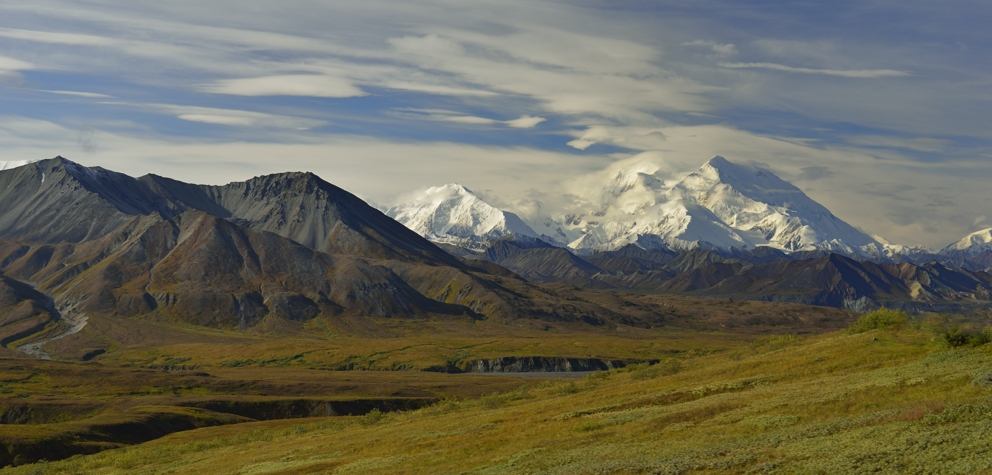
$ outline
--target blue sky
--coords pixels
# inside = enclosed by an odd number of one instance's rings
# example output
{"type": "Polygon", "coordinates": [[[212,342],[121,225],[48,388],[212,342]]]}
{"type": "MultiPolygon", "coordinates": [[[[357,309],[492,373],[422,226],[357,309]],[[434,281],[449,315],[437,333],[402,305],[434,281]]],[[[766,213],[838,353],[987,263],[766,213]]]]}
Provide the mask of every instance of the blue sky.
{"type": "Polygon", "coordinates": [[[860,1],[856,2],[606,1],[360,1],[34,1],[0,3],[0,160],[27,160],[61,155],[87,165],[98,165],[135,175],[156,173],[198,183],[221,183],[279,171],[308,170],[373,202],[389,203],[410,190],[452,182],[465,184],[499,206],[519,211],[540,200],[547,210],[560,205],[562,184],[639,153],[650,154],[674,174],[690,171],[715,154],[768,167],[856,226],[894,242],[939,247],[992,223],[988,182],[992,175],[992,37],[988,2],[860,1]]]}

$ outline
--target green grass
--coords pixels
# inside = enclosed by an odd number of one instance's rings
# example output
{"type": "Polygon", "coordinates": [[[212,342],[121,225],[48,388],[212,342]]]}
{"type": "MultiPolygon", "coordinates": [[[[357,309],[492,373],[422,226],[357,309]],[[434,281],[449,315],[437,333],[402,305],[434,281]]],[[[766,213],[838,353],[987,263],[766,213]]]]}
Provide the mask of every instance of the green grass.
{"type": "Polygon", "coordinates": [[[291,422],[277,421],[208,428],[174,434],[148,443],[50,463],[11,468],[0,473],[22,474],[103,473],[468,473],[487,474],[516,473],[976,473],[992,470],[992,385],[992,347],[985,345],[948,348],[935,332],[900,324],[861,333],[840,332],[818,337],[773,337],[714,354],[678,357],[661,363],[599,373],[579,381],[547,381],[467,399],[445,399],[430,407],[412,412],[291,422]]]}

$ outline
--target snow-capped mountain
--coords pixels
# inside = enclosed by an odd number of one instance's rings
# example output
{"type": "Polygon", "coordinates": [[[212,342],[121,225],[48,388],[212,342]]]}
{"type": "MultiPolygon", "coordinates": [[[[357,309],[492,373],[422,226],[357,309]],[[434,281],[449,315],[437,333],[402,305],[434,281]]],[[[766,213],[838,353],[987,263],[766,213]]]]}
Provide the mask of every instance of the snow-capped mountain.
{"type": "Polygon", "coordinates": [[[388,208],[386,214],[421,235],[434,242],[448,243],[471,249],[484,249],[491,241],[509,234],[521,235],[536,238],[541,236],[516,215],[493,207],[478,197],[470,190],[458,184],[449,184],[430,188],[408,202],[388,208]]]}
{"type": "Polygon", "coordinates": [[[821,250],[855,256],[886,258],[886,246],[838,218],[794,186],[766,170],[756,167],[736,164],[718,156],[712,158],[695,171],[677,180],[667,180],[657,165],[651,166],[649,161],[636,161],[602,175],[598,191],[590,191],[588,200],[594,209],[579,219],[571,218],[571,230],[581,230],[581,236],[569,243],[569,247],[581,252],[612,250],[634,243],[647,249],[666,248],[680,251],[694,248],[713,249],[748,248],[768,246],[788,252],[821,250]]]}
{"type": "Polygon", "coordinates": [[[974,255],[986,251],[992,251],[992,228],[987,228],[970,234],[958,241],[949,245],[939,252],[942,254],[949,254],[953,253],[968,254],[974,255]]]}
{"type": "MultiPolygon", "coordinates": [[[[932,250],[923,247],[894,245],[860,231],[837,217],[797,188],[764,168],[733,163],[720,156],[713,157],[693,172],[679,176],[662,166],[655,156],[639,155],[612,165],[604,170],[579,178],[566,187],[565,195],[575,198],[558,212],[546,210],[543,204],[532,202],[518,206],[522,217],[490,206],[464,187],[453,185],[431,188],[411,201],[388,209],[387,214],[432,241],[449,243],[473,249],[482,249],[495,238],[511,233],[537,238],[583,255],[619,249],[632,244],[647,250],[683,252],[692,249],[717,250],[745,250],[763,246],[787,252],[821,251],[877,261],[933,260],[932,250]]],[[[992,242],[992,231],[988,231],[985,242],[992,242]]]]}

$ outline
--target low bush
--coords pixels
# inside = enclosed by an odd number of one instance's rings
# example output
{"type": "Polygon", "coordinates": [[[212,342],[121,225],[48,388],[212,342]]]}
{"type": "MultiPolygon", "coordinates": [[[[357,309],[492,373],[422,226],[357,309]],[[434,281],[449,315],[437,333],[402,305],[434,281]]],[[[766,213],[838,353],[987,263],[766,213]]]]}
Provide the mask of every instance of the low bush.
{"type": "Polygon", "coordinates": [[[904,311],[889,309],[883,307],[873,312],[862,315],[857,321],[851,324],[848,330],[851,333],[862,333],[873,330],[885,328],[906,322],[908,319],[908,314],[904,311]]]}
{"type": "Polygon", "coordinates": [[[988,326],[982,331],[973,328],[961,327],[954,327],[945,332],[938,334],[937,340],[948,346],[953,347],[971,346],[973,347],[982,345],[992,341],[992,334],[988,326]]]}
{"type": "Polygon", "coordinates": [[[656,378],[662,376],[668,376],[673,375],[679,372],[681,368],[681,364],[679,360],[674,359],[670,359],[644,368],[634,372],[630,375],[632,380],[643,380],[656,378]]]}
{"type": "Polygon", "coordinates": [[[361,423],[364,425],[369,426],[376,424],[383,418],[383,414],[378,408],[374,408],[362,417],[361,423]]]}

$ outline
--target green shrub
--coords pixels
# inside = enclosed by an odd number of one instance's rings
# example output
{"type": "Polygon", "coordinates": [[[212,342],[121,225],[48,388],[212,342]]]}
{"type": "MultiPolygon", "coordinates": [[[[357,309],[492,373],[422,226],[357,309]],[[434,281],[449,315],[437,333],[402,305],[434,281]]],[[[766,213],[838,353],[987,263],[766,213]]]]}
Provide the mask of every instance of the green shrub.
{"type": "Polygon", "coordinates": [[[681,368],[681,364],[679,360],[671,359],[637,370],[631,374],[631,380],[643,380],[656,378],[662,376],[666,376],[673,375],[679,372],[681,368]]]}
{"type": "Polygon", "coordinates": [[[551,388],[551,394],[556,396],[572,394],[577,393],[579,389],[575,382],[570,381],[566,383],[561,383],[551,388]]]}
{"type": "Polygon", "coordinates": [[[366,414],[362,419],[361,423],[364,425],[369,426],[373,425],[379,422],[383,418],[383,414],[378,408],[374,408],[366,414]]]}
{"type": "Polygon", "coordinates": [[[960,327],[954,327],[945,332],[938,334],[937,340],[950,347],[975,346],[979,346],[990,342],[992,335],[988,330],[988,326],[983,332],[972,328],[960,327]]]}
{"type": "Polygon", "coordinates": [[[483,394],[480,400],[482,407],[486,409],[495,409],[499,408],[503,406],[508,403],[509,398],[506,394],[494,393],[487,393],[483,394]]]}
{"type": "Polygon", "coordinates": [[[889,309],[883,307],[873,312],[862,315],[858,320],[850,325],[849,332],[854,333],[862,333],[876,329],[880,329],[903,323],[908,320],[908,315],[904,311],[889,309]]]}

